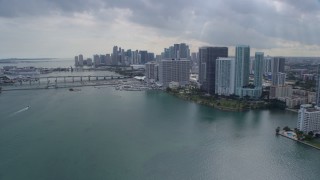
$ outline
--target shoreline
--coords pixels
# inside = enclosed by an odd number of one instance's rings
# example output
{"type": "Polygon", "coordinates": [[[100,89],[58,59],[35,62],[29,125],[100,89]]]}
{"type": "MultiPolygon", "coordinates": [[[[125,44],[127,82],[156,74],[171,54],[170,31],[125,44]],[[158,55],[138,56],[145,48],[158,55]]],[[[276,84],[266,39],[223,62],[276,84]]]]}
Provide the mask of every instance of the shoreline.
{"type": "Polygon", "coordinates": [[[243,112],[251,110],[249,107],[249,109],[241,108],[232,108],[220,106],[214,104],[209,102],[205,102],[201,100],[194,100],[190,98],[186,97],[184,97],[174,94],[176,93],[172,93],[165,91],[163,92],[166,92],[168,94],[183,100],[195,103],[200,105],[204,105],[212,108],[215,109],[228,112],[243,112]]]}
{"type": "Polygon", "coordinates": [[[298,113],[298,110],[287,108],[285,110],[296,113],[298,113]]]}
{"type": "Polygon", "coordinates": [[[62,86],[53,87],[53,86],[48,88],[46,87],[39,87],[23,88],[18,88],[6,89],[2,89],[3,92],[17,91],[28,90],[45,90],[52,89],[69,88],[80,87],[97,86],[104,86],[111,85],[109,86],[118,85],[114,83],[108,84],[88,84],[78,85],[62,86]]]}

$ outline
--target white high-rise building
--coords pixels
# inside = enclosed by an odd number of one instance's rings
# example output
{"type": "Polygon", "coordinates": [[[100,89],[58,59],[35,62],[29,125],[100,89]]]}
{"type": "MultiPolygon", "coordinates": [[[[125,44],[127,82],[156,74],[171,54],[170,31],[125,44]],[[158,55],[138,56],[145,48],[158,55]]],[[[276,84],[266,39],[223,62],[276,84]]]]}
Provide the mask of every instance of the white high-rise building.
{"type": "Polygon", "coordinates": [[[161,60],[159,66],[159,81],[162,85],[164,87],[168,87],[171,82],[174,82],[179,83],[180,86],[184,86],[189,84],[190,78],[190,62],[189,60],[181,59],[179,60],[161,60]]]}
{"type": "Polygon", "coordinates": [[[308,104],[304,104],[306,105],[301,105],[298,114],[298,119],[297,128],[305,133],[307,133],[311,131],[320,131],[320,108],[316,106],[317,107],[312,107],[312,105],[308,104]]]}
{"type": "Polygon", "coordinates": [[[215,80],[215,94],[228,96],[234,94],[235,86],[235,59],[233,58],[221,58],[221,57],[216,60],[215,80]]]}

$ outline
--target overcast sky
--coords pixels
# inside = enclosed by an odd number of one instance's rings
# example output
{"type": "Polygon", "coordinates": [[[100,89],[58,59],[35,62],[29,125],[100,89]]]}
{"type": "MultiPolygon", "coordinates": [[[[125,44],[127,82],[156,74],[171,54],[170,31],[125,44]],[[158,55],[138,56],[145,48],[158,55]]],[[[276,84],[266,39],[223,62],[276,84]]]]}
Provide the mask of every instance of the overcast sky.
{"type": "Polygon", "coordinates": [[[165,48],[175,43],[185,42],[190,45],[192,51],[197,51],[200,46],[230,46],[229,55],[233,55],[235,45],[240,44],[250,45],[252,54],[256,51],[262,51],[271,56],[279,55],[288,56],[320,56],[320,0],[0,0],[0,58],[21,57],[59,57],[68,58],[81,53],[87,56],[111,52],[114,44],[127,49],[136,49],[147,50],[159,53],[165,48]]]}

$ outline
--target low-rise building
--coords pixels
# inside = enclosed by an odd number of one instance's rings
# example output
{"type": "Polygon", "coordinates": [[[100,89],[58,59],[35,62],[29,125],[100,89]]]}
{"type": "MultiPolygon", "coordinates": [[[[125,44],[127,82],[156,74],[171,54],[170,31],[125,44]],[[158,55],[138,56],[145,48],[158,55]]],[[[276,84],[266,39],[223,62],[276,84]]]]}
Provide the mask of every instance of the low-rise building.
{"type": "Polygon", "coordinates": [[[296,96],[308,96],[309,91],[298,89],[293,89],[293,90],[292,94],[296,96]]]}
{"type": "Polygon", "coordinates": [[[251,98],[257,99],[260,98],[260,97],[262,93],[262,87],[259,87],[255,88],[241,88],[241,92],[240,97],[244,97],[249,96],[251,98]]]}
{"type": "Polygon", "coordinates": [[[310,81],[315,80],[315,75],[313,74],[303,74],[302,77],[303,81],[310,81]]]}
{"type": "Polygon", "coordinates": [[[174,89],[176,89],[180,87],[180,86],[179,82],[170,82],[169,84],[169,88],[174,89]]]}
{"type": "Polygon", "coordinates": [[[295,108],[301,105],[301,104],[314,103],[316,100],[316,94],[317,93],[299,89],[293,89],[292,86],[288,85],[284,85],[286,86],[271,86],[270,89],[270,98],[273,99],[277,99],[281,101],[286,102],[287,107],[290,108],[295,108]]]}
{"type": "Polygon", "coordinates": [[[270,98],[272,99],[276,99],[290,97],[292,96],[292,92],[293,92],[292,86],[286,85],[284,86],[271,86],[270,89],[270,98]]]}
{"type": "Polygon", "coordinates": [[[288,97],[290,98],[285,98],[286,106],[289,108],[296,108],[301,105],[303,104],[307,104],[308,102],[308,98],[306,97],[288,97]]]}

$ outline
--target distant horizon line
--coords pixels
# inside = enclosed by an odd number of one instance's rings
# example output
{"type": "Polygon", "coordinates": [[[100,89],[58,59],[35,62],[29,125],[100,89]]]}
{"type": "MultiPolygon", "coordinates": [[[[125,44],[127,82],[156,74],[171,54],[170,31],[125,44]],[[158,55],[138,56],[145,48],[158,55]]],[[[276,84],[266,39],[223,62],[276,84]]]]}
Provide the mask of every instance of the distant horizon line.
{"type": "MultiPolygon", "coordinates": [[[[7,60],[47,60],[64,59],[69,59],[71,60],[75,57],[54,57],[50,58],[52,57],[40,58],[33,58],[27,57],[29,58],[0,58],[0,61],[7,60]]],[[[267,55],[264,57],[276,57],[293,58],[320,58],[320,56],[273,56],[267,55]]],[[[253,58],[256,56],[252,55],[254,56],[249,56],[253,58]]],[[[234,56],[227,56],[230,57],[236,57],[234,56]]],[[[101,55],[100,53],[99,55],[101,55]]]]}
{"type": "MultiPolygon", "coordinates": [[[[0,60],[47,60],[62,59],[69,59],[69,58],[58,58],[54,57],[56,58],[0,58],[0,60]]],[[[70,60],[71,59],[73,58],[70,58],[70,60]]]]}

